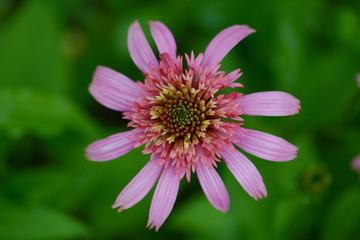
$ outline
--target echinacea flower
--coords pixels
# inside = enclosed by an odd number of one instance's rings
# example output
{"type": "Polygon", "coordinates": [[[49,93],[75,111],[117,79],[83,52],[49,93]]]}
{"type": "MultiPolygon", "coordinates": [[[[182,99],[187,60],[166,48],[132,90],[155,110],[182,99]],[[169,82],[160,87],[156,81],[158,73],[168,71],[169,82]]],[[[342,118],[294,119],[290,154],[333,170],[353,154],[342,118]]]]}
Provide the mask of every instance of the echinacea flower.
{"type": "Polygon", "coordinates": [[[351,164],[352,169],[358,172],[359,174],[360,172],[360,155],[358,155],[358,156],[354,158],[351,164]]]}
{"type": "Polygon", "coordinates": [[[299,113],[300,102],[288,93],[275,91],[271,92],[262,92],[244,95],[235,91],[227,95],[218,93],[221,89],[243,87],[242,84],[233,82],[241,76],[240,68],[228,74],[220,70],[220,62],[234,46],[247,36],[255,31],[245,25],[234,25],[222,31],[210,42],[205,51],[196,57],[192,51],[190,55],[185,54],[187,66],[184,71],[183,57],[177,55],[175,40],[171,32],[163,23],[156,21],[150,22],[150,30],[160,54],[160,61],[156,58],[137,20],[129,28],[128,37],[128,48],[132,59],[137,67],[143,72],[145,79],[144,83],[137,81],[136,83],[120,73],[102,66],[97,67],[89,90],[93,97],[104,106],[117,111],[123,112],[124,118],[130,120],[128,125],[132,130],[115,134],[107,138],[94,142],[86,148],[86,156],[92,161],[105,161],[117,158],[140,146],[145,144],[144,154],[151,154],[149,162],[143,168],[120,193],[113,206],[121,211],[131,207],[143,199],[158,181],[151,204],[147,227],[158,230],[170,213],[176,200],[180,181],[185,176],[189,182],[191,173],[196,173],[203,191],[211,204],[217,209],[226,212],[229,207],[229,197],[223,182],[215,169],[217,163],[223,161],[247,193],[256,200],[267,195],[266,189],[260,174],[251,161],[235,148],[234,144],[244,151],[261,158],[272,161],[287,161],[296,158],[298,148],[283,139],[266,133],[243,128],[243,120],[240,115],[284,116],[299,113]]]}
{"type": "MultiPolygon", "coordinates": [[[[352,169],[360,173],[360,155],[359,155],[355,157],[351,163],[351,165],[352,169]]],[[[357,73],[356,76],[357,85],[360,89],[360,73],[357,73]]]]}

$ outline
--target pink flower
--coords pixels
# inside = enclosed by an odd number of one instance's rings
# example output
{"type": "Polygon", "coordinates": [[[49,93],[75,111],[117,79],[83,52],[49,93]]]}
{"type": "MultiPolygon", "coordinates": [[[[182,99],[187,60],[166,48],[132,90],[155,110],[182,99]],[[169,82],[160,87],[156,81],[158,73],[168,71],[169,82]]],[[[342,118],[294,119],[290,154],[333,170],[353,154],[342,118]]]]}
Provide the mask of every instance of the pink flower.
{"type": "MultiPolygon", "coordinates": [[[[360,173],[360,155],[358,155],[358,156],[354,158],[351,164],[352,168],[356,171],[360,173]]],[[[358,87],[360,88],[360,73],[357,73],[356,75],[356,79],[358,87]]]]}
{"type": "Polygon", "coordinates": [[[285,92],[262,92],[244,95],[235,91],[227,95],[217,93],[223,88],[242,88],[242,84],[233,82],[241,76],[240,68],[228,74],[220,70],[220,62],[234,46],[247,36],[255,31],[245,25],[236,25],[223,30],[210,42],[205,51],[196,57],[192,51],[190,55],[185,54],[187,66],[184,71],[183,57],[177,55],[174,37],[168,28],[161,22],[150,22],[150,30],[160,54],[160,61],[156,58],[146,39],[137,20],[129,27],[128,46],[132,60],[145,76],[145,82],[134,82],[118,72],[102,66],[98,66],[89,89],[94,98],[103,105],[114,110],[123,112],[124,118],[130,120],[128,127],[134,128],[126,132],[118,133],[89,145],[86,149],[86,156],[92,161],[105,161],[115,159],[140,146],[145,144],[144,154],[151,154],[150,160],[145,166],[120,193],[113,206],[120,207],[119,212],[131,207],[140,201],[158,181],[151,204],[148,223],[148,227],[158,230],[172,210],[178,191],[180,181],[185,174],[189,182],[191,173],[196,173],[203,191],[211,204],[217,209],[226,212],[229,207],[229,197],[223,182],[215,169],[217,163],[223,161],[247,193],[256,200],[267,195],[266,189],[260,174],[251,161],[235,148],[234,144],[244,151],[261,158],[272,161],[288,161],[296,158],[298,148],[290,143],[280,138],[266,133],[243,128],[243,120],[240,115],[284,116],[299,113],[300,101],[285,92]]]}
{"type": "Polygon", "coordinates": [[[351,164],[352,168],[356,171],[360,173],[360,155],[358,155],[358,156],[354,158],[351,164]]]}

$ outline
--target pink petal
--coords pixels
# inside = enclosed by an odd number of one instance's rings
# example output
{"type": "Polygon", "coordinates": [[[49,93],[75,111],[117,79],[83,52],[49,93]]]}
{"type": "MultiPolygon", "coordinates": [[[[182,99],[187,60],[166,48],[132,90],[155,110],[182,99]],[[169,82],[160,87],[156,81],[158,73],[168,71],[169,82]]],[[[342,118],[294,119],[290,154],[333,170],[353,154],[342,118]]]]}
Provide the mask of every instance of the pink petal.
{"type": "Polygon", "coordinates": [[[199,55],[195,58],[194,52],[192,50],[191,53],[190,58],[185,52],[185,56],[187,63],[187,64],[189,68],[193,68],[195,71],[195,73],[198,73],[199,68],[200,64],[202,61],[203,57],[203,53],[199,53],[199,55]]]}
{"type": "Polygon", "coordinates": [[[150,21],[150,25],[151,33],[154,39],[160,54],[164,53],[168,53],[175,61],[176,59],[176,43],[174,38],[170,30],[162,23],[158,21],[150,21]]]}
{"type": "Polygon", "coordinates": [[[356,76],[357,85],[360,89],[360,73],[357,73],[356,76]]]}
{"type": "Polygon", "coordinates": [[[138,21],[137,20],[130,26],[128,34],[128,47],[130,54],[131,57],[136,66],[144,73],[149,73],[150,71],[149,64],[152,64],[157,66],[159,65],[157,60],[140,26],[138,21]]]}
{"type": "Polygon", "coordinates": [[[99,140],[91,144],[85,149],[86,153],[85,155],[89,160],[96,161],[106,161],[114,159],[119,157],[127,153],[132,150],[137,141],[132,141],[127,138],[135,132],[131,131],[127,131],[112,135],[104,139],[99,140]]]}
{"type": "Polygon", "coordinates": [[[360,155],[358,155],[358,156],[354,158],[351,164],[352,168],[358,172],[360,173],[360,155]]]}
{"type": "Polygon", "coordinates": [[[127,209],[135,205],[145,197],[155,184],[159,177],[163,168],[157,165],[157,161],[159,158],[158,156],[157,159],[154,159],[148,162],[143,168],[130,182],[121,192],[117,198],[113,206],[111,207],[115,208],[121,206],[119,212],[125,209],[127,209]]]}
{"type": "Polygon", "coordinates": [[[155,227],[156,232],[164,222],[170,213],[174,205],[177,195],[179,187],[180,179],[180,174],[175,174],[175,167],[168,167],[163,173],[160,178],[155,191],[151,204],[148,222],[147,226],[151,229],[151,228],[155,227]]]}
{"type": "Polygon", "coordinates": [[[281,138],[270,134],[254,130],[244,129],[243,135],[237,134],[235,137],[241,142],[235,142],[235,144],[243,150],[251,154],[263,159],[273,161],[288,161],[293,159],[297,157],[297,152],[298,148],[292,144],[281,138]]]}
{"type": "Polygon", "coordinates": [[[222,156],[227,166],[232,173],[240,184],[248,194],[256,200],[259,198],[263,198],[263,196],[267,197],[267,192],[262,178],[260,174],[256,168],[249,159],[246,158],[243,154],[236,150],[232,152],[228,151],[222,152],[222,156]]]}
{"type": "Polygon", "coordinates": [[[206,66],[210,67],[221,62],[221,61],[233,47],[239,43],[243,39],[256,30],[250,28],[246,25],[236,25],[227,28],[222,31],[215,36],[212,40],[207,47],[205,51],[203,60],[201,65],[205,68],[206,66]]]}
{"type": "Polygon", "coordinates": [[[224,212],[228,211],[229,207],[229,197],[227,191],[223,182],[214,167],[210,169],[203,165],[199,160],[196,170],[197,175],[201,186],[205,194],[209,201],[215,208],[224,212]]]}
{"type": "Polygon", "coordinates": [[[300,101],[291,95],[287,93],[278,91],[270,91],[266,92],[261,92],[244,95],[243,97],[237,100],[240,104],[239,108],[243,109],[245,115],[275,116],[283,116],[292,115],[298,113],[300,108],[300,101]]]}
{"type": "Polygon", "coordinates": [[[89,88],[89,90],[92,95],[98,102],[107,107],[114,110],[119,111],[129,111],[128,107],[131,103],[135,101],[139,95],[139,91],[137,87],[135,82],[123,75],[109,68],[101,66],[98,66],[94,74],[92,82],[89,88]]]}

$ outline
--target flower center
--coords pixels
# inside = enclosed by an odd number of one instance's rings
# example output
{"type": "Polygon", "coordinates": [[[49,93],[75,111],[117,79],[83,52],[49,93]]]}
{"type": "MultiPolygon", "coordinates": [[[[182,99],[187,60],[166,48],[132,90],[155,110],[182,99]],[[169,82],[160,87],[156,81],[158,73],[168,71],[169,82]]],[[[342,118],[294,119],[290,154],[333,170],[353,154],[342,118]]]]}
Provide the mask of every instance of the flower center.
{"type": "Polygon", "coordinates": [[[186,146],[191,140],[193,141],[206,136],[205,132],[210,122],[206,117],[213,114],[209,103],[208,105],[198,94],[200,92],[194,88],[188,89],[183,83],[177,88],[171,85],[164,87],[156,98],[156,105],[152,107],[151,111],[152,119],[157,119],[157,129],[161,129],[164,135],[166,135],[168,142],[172,142],[179,138],[183,138],[186,146]]]}
{"type": "Polygon", "coordinates": [[[175,99],[169,100],[169,103],[166,103],[164,109],[164,114],[160,118],[163,122],[166,127],[166,132],[176,133],[176,136],[182,136],[188,133],[193,133],[195,130],[200,131],[201,129],[201,122],[205,119],[204,110],[206,109],[204,106],[204,102],[197,98],[194,102],[194,99],[189,100],[175,99]]]}

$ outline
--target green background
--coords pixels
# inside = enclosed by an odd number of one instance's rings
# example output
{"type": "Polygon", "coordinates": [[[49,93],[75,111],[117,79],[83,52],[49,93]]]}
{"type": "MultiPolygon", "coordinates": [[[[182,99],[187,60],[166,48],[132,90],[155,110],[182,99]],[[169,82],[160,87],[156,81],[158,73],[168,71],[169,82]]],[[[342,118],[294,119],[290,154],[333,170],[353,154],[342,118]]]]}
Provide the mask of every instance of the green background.
{"type": "Polygon", "coordinates": [[[360,71],[360,1],[321,0],[227,1],[190,0],[174,1],[84,1],[63,0],[55,1],[22,1],[0,0],[0,239],[281,239],[360,239],[360,184],[358,174],[350,169],[350,160],[360,153],[360,92],[356,85],[355,74],[360,71]],[[108,109],[96,102],[87,91],[97,64],[110,67],[136,80],[143,80],[142,74],[131,61],[126,44],[128,27],[135,19],[139,20],[151,44],[156,49],[147,25],[148,20],[161,20],[172,30],[178,46],[178,53],[203,52],[210,40],[222,29],[235,24],[247,24],[258,31],[237,45],[224,59],[222,69],[228,72],[241,67],[244,74],[238,81],[244,84],[243,93],[278,90],[288,92],[301,100],[302,109],[299,115],[284,117],[245,117],[245,127],[263,131],[282,137],[300,147],[298,158],[290,162],[278,163],[266,161],[247,155],[260,171],[268,191],[268,198],[255,201],[241,188],[224,164],[219,164],[218,170],[224,181],[230,196],[230,210],[225,214],[214,209],[203,193],[194,174],[189,185],[183,178],[174,209],[157,234],[145,228],[153,190],[137,205],[119,214],[111,206],[119,193],[149,159],[148,155],[141,155],[141,148],[113,161],[102,163],[86,161],[83,148],[94,141],[126,129],[126,122],[121,119],[122,114],[108,109]]]}

